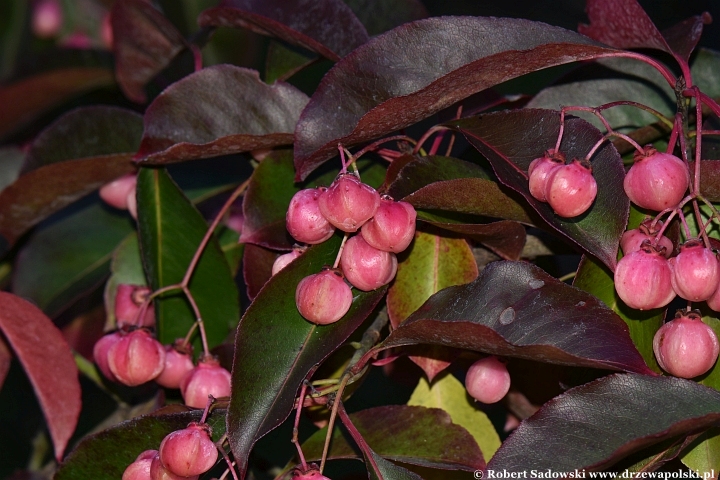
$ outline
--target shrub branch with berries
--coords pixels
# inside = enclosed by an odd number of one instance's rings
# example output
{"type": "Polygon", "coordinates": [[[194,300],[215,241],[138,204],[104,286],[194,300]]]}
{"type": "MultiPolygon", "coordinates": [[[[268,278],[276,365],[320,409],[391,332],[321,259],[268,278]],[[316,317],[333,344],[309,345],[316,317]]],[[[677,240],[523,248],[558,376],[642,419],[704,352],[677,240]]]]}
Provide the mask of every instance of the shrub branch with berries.
{"type": "Polygon", "coordinates": [[[705,12],[659,28],[636,0],[587,0],[577,29],[491,14],[477,1],[475,16],[431,16],[420,0],[388,0],[379,6],[343,1],[234,0],[208,3],[200,13],[193,2],[95,1],[73,9],[68,1],[9,2],[8,29],[0,38],[18,53],[0,64],[0,146],[0,282],[0,421],[10,426],[0,452],[12,452],[0,473],[11,478],[160,480],[273,478],[287,480],[359,478],[412,479],[536,471],[554,479],[568,472],[607,471],[623,476],[654,472],[716,479],[720,468],[720,366],[720,209],[720,53],[703,47],[712,18],[705,12]],[[532,75],[554,66],[556,75],[532,75]]]}

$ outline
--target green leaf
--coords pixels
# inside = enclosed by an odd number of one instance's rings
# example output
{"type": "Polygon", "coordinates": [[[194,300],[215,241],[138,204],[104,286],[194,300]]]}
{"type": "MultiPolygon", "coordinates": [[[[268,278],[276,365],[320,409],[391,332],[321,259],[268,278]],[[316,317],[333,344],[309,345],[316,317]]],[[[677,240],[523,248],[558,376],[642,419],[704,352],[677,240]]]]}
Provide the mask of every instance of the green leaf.
{"type": "Polygon", "coordinates": [[[269,83],[286,80],[305,67],[316,61],[318,57],[315,55],[309,54],[299,49],[294,49],[284,44],[272,39],[269,44],[265,67],[265,81],[269,83]]]}
{"type": "Polygon", "coordinates": [[[369,456],[365,454],[365,462],[368,469],[368,475],[371,480],[422,480],[422,478],[418,475],[381,457],[371,450],[370,449],[369,456]]]}
{"type": "MultiPolygon", "coordinates": [[[[137,196],[138,202],[138,224],[140,240],[140,247],[147,276],[154,290],[178,283],[182,280],[189,265],[208,228],[206,222],[163,169],[142,168],[138,176],[137,196]]],[[[238,292],[224,255],[213,235],[201,255],[188,286],[194,298],[203,320],[210,348],[223,342],[239,318],[239,307],[238,292]]],[[[164,345],[186,335],[196,318],[187,300],[180,291],[163,294],[155,303],[158,339],[164,345]]],[[[196,336],[196,350],[200,350],[199,336],[196,336]]]]}
{"type": "Polygon", "coordinates": [[[492,424],[484,412],[477,408],[468,395],[463,385],[453,376],[449,374],[444,374],[433,382],[431,386],[425,378],[421,378],[407,405],[441,409],[449,414],[454,424],[462,426],[471,434],[483,453],[486,462],[490,460],[501,444],[500,438],[492,424]]]}
{"type": "Polygon", "coordinates": [[[691,469],[701,474],[716,471],[720,468],[720,430],[716,427],[705,432],[692,442],[681,455],[682,462],[691,469]]]}
{"type": "Polygon", "coordinates": [[[142,285],[148,285],[143,267],[137,235],[133,233],[121,242],[115,250],[110,267],[111,275],[105,286],[104,297],[104,302],[106,310],[106,330],[115,328],[115,300],[117,289],[120,284],[142,285]]]}

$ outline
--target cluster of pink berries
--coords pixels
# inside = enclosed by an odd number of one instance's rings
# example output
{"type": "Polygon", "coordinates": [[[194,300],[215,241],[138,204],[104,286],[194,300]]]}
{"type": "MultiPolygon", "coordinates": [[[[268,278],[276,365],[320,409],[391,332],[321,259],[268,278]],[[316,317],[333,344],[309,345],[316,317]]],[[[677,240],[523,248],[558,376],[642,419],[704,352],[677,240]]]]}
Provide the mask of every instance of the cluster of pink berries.
{"type": "MultiPolygon", "coordinates": [[[[305,244],[319,244],[329,239],[334,233],[336,228],[347,233],[354,233],[360,230],[360,234],[349,237],[344,245],[339,262],[340,268],[325,268],[321,272],[304,278],[298,285],[296,292],[296,304],[301,315],[311,322],[322,325],[332,323],[342,318],[349,309],[353,298],[350,286],[344,281],[363,291],[373,290],[389,283],[395,277],[397,270],[397,259],[395,254],[404,251],[414,238],[416,213],[412,205],[379,194],[374,188],[361,182],[357,176],[351,173],[341,173],[330,187],[302,190],[295,194],[290,203],[286,218],[287,229],[294,239],[305,244]]],[[[301,248],[279,257],[273,268],[274,274],[303,252],[301,248]]]]}
{"type": "Polygon", "coordinates": [[[132,217],[137,219],[137,205],[136,196],[137,174],[128,174],[114,180],[100,188],[99,193],[102,200],[114,207],[123,210],[128,210],[132,217]]]}
{"type": "Polygon", "coordinates": [[[483,403],[489,404],[498,402],[506,395],[509,390],[511,382],[510,375],[504,362],[494,356],[489,356],[476,361],[468,370],[465,380],[465,384],[468,394],[477,400],[483,403]]]}
{"type": "Polygon", "coordinates": [[[592,169],[587,161],[575,159],[571,163],[566,163],[564,154],[549,149],[544,156],[534,159],[531,163],[528,170],[529,182],[529,191],[534,198],[542,202],[547,202],[558,216],[566,218],[571,218],[585,213],[593,203],[597,194],[597,184],[592,174],[592,169]]]}
{"type": "Polygon", "coordinates": [[[130,285],[120,285],[116,296],[115,309],[118,330],[105,335],[95,344],[93,352],[95,362],[100,370],[107,379],[129,386],[137,386],[152,380],[165,388],[180,389],[186,405],[196,408],[205,407],[209,395],[216,397],[230,396],[231,374],[211,355],[202,355],[197,365],[193,363],[190,348],[183,339],[176,341],[174,345],[163,345],[155,339],[151,331],[154,324],[154,313],[151,307],[140,321],[141,306],[150,292],[146,287],[130,285]]]}
{"type": "Polygon", "coordinates": [[[163,439],[158,450],[148,450],[141,453],[134,462],[129,465],[123,473],[122,480],[174,480],[197,479],[214,466],[219,456],[217,448],[212,440],[210,427],[204,423],[191,423],[185,429],[172,432],[163,439]]]}

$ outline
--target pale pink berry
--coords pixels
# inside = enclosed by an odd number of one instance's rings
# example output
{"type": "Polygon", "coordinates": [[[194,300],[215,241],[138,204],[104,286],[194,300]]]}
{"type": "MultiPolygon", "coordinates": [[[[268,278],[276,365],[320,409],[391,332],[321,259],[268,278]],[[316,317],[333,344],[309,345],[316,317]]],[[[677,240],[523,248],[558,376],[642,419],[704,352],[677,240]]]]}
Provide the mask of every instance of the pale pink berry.
{"type": "Polygon", "coordinates": [[[59,34],[63,24],[63,13],[59,0],[39,0],[34,7],[32,17],[32,30],[35,35],[40,38],[52,38],[59,34]]]}
{"type": "Polygon", "coordinates": [[[323,242],[330,238],[334,233],[335,229],[321,212],[319,205],[319,200],[326,188],[317,188],[301,190],[294,195],[291,201],[286,214],[286,227],[291,236],[299,242],[310,244],[318,244],[323,242]]]}
{"type": "Polygon", "coordinates": [[[154,379],[163,371],[165,359],[165,351],[162,345],[146,330],[138,329],[124,335],[108,350],[108,366],[119,382],[129,386],[136,386],[154,379]]]}
{"type": "Polygon", "coordinates": [[[504,363],[494,356],[489,356],[475,362],[468,370],[465,381],[466,390],[470,396],[483,403],[489,404],[498,402],[506,395],[509,389],[511,381],[509,373],[504,363]]]}
{"type": "Polygon", "coordinates": [[[707,300],[707,304],[709,308],[717,312],[720,311],[720,284],[711,297],[707,300]]]}
{"type": "Polygon", "coordinates": [[[669,261],[673,273],[672,278],[672,285],[674,290],[680,297],[693,302],[704,301],[711,297],[720,283],[720,264],[716,255],[710,250],[704,247],[701,241],[691,240],[680,246],[680,253],[669,261]]]}
{"type": "Polygon", "coordinates": [[[180,388],[181,381],[184,376],[194,368],[193,357],[189,354],[188,349],[181,340],[174,345],[165,345],[165,361],[164,368],[160,375],[155,379],[156,383],[166,388],[176,389],[180,388]]]}
{"type": "Polygon", "coordinates": [[[112,332],[101,337],[95,344],[93,350],[93,357],[96,364],[103,375],[109,380],[115,382],[119,381],[110,369],[108,361],[108,353],[111,347],[121,339],[121,334],[118,332],[112,332]]]}
{"type": "Polygon", "coordinates": [[[662,369],[674,376],[684,378],[693,378],[703,374],[710,370],[716,362],[720,349],[720,345],[716,335],[710,327],[702,322],[699,315],[691,312],[664,325],[656,332],[653,342],[653,349],[657,360],[662,369]]]}
{"type": "Polygon", "coordinates": [[[300,281],[297,287],[295,296],[296,304],[300,314],[307,320],[315,324],[324,325],[336,322],[346,314],[350,307],[353,299],[351,288],[345,282],[342,273],[335,269],[328,269],[316,274],[306,277],[300,281]]]}
{"type": "Polygon", "coordinates": [[[125,326],[140,326],[151,327],[155,325],[155,313],[152,304],[147,307],[142,319],[138,319],[141,307],[152,291],[146,286],[126,284],[119,284],[117,288],[115,299],[115,314],[117,326],[121,328],[125,326]]]}
{"type": "Polygon", "coordinates": [[[271,273],[273,276],[283,269],[302,254],[304,250],[299,248],[294,248],[291,252],[278,256],[273,264],[271,273]]]}
{"type": "Polygon", "coordinates": [[[185,375],[181,380],[180,387],[181,393],[186,405],[195,408],[204,408],[207,404],[210,394],[215,398],[226,397],[230,396],[231,390],[231,375],[229,371],[222,367],[216,359],[212,357],[206,357],[201,359],[197,366],[185,375]]]}
{"type": "Polygon", "coordinates": [[[635,153],[635,162],[627,173],[623,183],[625,192],[632,202],[640,207],[655,211],[661,211],[679,204],[688,188],[690,180],[688,169],[681,159],[670,154],[662,153],[647,145],[643,154],[635,153]]]}
{"type": "Polygon", "coordinates": [[[128,210],[128,199],[130,194],[135,191],[137,180],[137,174],[129,174],[118,178],[102,186],[99,191],[99,195],[103,201],[112,206],[119,209],[124,210],[128,210]]]}
{"type": "Polygon", "coordinates": [[[295,468],[292,473],[292,480],[330,480],[329,478],[321,474],[316,464],[309,464],[307,470],[303,472],[300,467],[295,468]]]}
{"type": "Polygon", "coordinates": [[[127,209],[132,218],[136,220],[138,216],[137,207],[136,188],[132,188],[128,194],[127,201],[126,200],[127,205],[127,209]]]}
{"type": "Polygon", "coordinates": [[[407,202],[395,201],[391,197],[383,196],[375,215],[361,227],[361,234],[367,243],[377,249],[389,252],[399,253],[405,250],[413,239],[415,231],[415,222],[417,214],[413,206],[407,202]]]}
{"type": "Polygon", "coordinates": [[[545,156],[534,159],[530,164],[528,169],[529,185],[529,191],[534,198],[542,202],[547,202],[546,193],[549,176],[555,169],[564,165],[564,161],[560,154],[553,155],[548,151],[545,156]]]}
{"type": "Polygon", "coordinates": [[[655,244],[655,239],[659,231],[663,224],[659,221],[653,229],[651,220],[646,220],[638,228],[626,231],[622,236],[620,242],[620,246],[624,254],[627,255],[632,252],[640,249],[644,241],[648,241],[655,246],[658,251],[668,258],[672,255],[674,247],[672,241],[665,236],[661,236],[657,244],[655,244]]]}
{"type": "Polygon", "coordinates": [[[397,259],[395,254],[377,249],[369,245],[361,235],[356,235],[347,240],[341,255],[340,266],[345,277],[352,285],[361,290],[366,291],[374,290],[389,283],[395,277],[397,270],[397,259]]]}
{"type": "Polygon", "coordinates": [[[199,475],[195,475],[190,477],[186,477],[175,474],[167,469],[163,464],[158,453],[153,458],[151,462],[150,469],[150,476],[151,480],[199,480],[199,475]]]}
{"type": "Polygon", "coordinates": [[[547,201],[557,215],[564,218],[571,218],[585,213],[593,203],[597,194],[597,184],[592,174],[591,168],[582,164],[579,160],[575,159],[569,164],[558,167],[550,172],[547,178],[547,184],[545,195],[547,201]]]}
{"type": "Polygon", "coordinates": [[[146,450],[139,455],[134,462],[129,465],[125,470],[122,476],[122,480],[150,480],[150,469],[153,457],[159,452],[156,450],[146,450]]]}
{"type": "Polygon", "coordinates": [[[333,183],[319,198],[319,207],[322,214],[332,225],[345,232],[355,232],[366,222],[375,215],[380,203],[380,196],[376,190],[370,186],[361,182],[353,173],[340,174],[333,183]]]}
{"type": "Polygon", "coordinates": [[[641,310],[646,310],[663,307],[670,303],[675,296],[675,292],[672,287],[672,272],[667,259],[649,244],[645,244],[640,250],[632,252],[621,259],[617,264],[614,276],[615,288],[621,299],[630,307],[641,310]]]}
{"type": "Polygon", "coordinates": [[[100,38],[103,44],[108,50],[112,50],[114,41],[112,25],[111,18],[111,14],[108,10],[103,16],[101,21],[100,30],[100,38]]]}
{"type": "Polygon", "coordinates": [[[191,423],[187,428],[173,432],[166,436],[161,443],[159,449],[160,460],[167,470],[177,475],[188,477],[202,474],[210,470],[217,460],[218,456],[218,450],[211,438],[209,428],[206,424],[191,423]]]}

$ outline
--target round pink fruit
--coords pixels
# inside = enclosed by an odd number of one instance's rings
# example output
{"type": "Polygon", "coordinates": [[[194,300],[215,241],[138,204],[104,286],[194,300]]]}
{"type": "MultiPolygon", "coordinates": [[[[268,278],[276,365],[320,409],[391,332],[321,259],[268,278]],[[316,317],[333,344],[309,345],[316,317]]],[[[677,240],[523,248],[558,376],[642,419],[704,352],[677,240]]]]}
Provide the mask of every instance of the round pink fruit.
{"type": "Polygon", "coordinates": [[[189,477],[202,474],[210,470],[217,460],[218,456],[218,450],[211,438],[209,428],[206,424],[191,423],[187,428],[173,432],[166,436],[161,443],[159,449],[160,460],[167,470],[182,477],[189,477]]]}
{"type": "Polygon", "coordinates": [[[136,386],[157,378],[163,370],[165,361],[165,351],[162,345],[146,330],[138,329],[124,335],[108,350],[108,366],[119,382],[129,386],[136,386]]]}
{"type": "Polygon", "coordinates": [[[116,323],[119,328],[126,326],[140,326],[151,327],[155,325],[155,313],[152,304],[148,306],[142,320],[138,318],[141,306],[148,297],[151,292],[150,288],[141,285],[119,284],[117,288],[115,299],[115,311],[116,323]]]}
{"type": "Polygon", "coordinates": [[[326,190],[325,188],[318,188],[316,189],[307,189],[297,192],[292,198],[286,214],[286,227],[291,236],[299,242],[310,244],[318,244],[323,242],[330,238],[334,233],[335,229],[321,212],[319,205],[319,200],[326,190]]]}
{"type": "Polygon", "coordinates": [[[352,290],[345,282],[342,273],[336,269],[328,269],[316,274],[306,277],[300,281],[297,287],[295,296],[296,304],[300,314],[307,320],[315,324],[324,325],[336,322],[346,314],[352,304],[352,290]]]}
{"type": "Polygon", "coordinates": [[[647,310],[666,306],[676,296],[672,286],[672,272],[667,259],[649,244],[645,244],[641,249],[623,257],[617,264],[614,277],[616,291],[622,300],[630,307],[641,310],[647,310]]]}
{"type": "Polygon", "coordinates": [[[549,176],[555,169],[564,165],[564,161],[558,156],[548,155],[549,151],[545,156],[534,159],[530,164],[528,169],[529,185],[529,191],[534,198],[542,202],[547,202],[546,193],[549,176]]]}
{"type": "Polygon", "coordinates": [[[342,253],[340,263],[345,278],[355,287],[364,291],[371,291],[389,283],[395,277],[397,270],[397,259],[395,254],[377,249],[369,245],[361,235],[356,235],[347,240],[342,253]]]}
{"type": "Polygon", "coordinates": [[[59,0],[40,0],[35,4],[32,15],[32,30],[35,35],[40,38],[51,38],[57,36],[62,28],[63,24],[63,13],[59,0]]]}
{"type": "Polygon", "coordinates": [[[204,408],[207,404],[210,394],[215,398],[226,397],[230,396],[231,388],[231,375],[229,371],[219,365],[218,361],[211,357],[206,357],[201,359],[197,366],[183,377],[180,384],[180,390],[186,405],[195,408],[204,408]]]}
{"type": "Polygon", "coordinates": [[[592,170],[576,159],[569,164],[561,166],[553,170],[547,177],[547,187],[545,193],[548,202],[558,216],[566,218],[571,218],[585,213],[593,203],[597,194],[597,184],[592,174],[592,170]]]}
{"type": "Polygon", "coordinates": [[[183,346],[182,341],[173,345],[165,345],[165,361],[164,368],[160,375],[155,379],[156,383],[166,388],[176,389],[180,388],[181,381],[184,376],[194,368],[194,365],[192,357],[183,346]]]}
{"type": "Polygon", "coordinates": [[[388,197],[383,197],[374,216],[362,226],[361,231],[362,236],[368,244],[377,249],[389,252],[400,253],[408,247],[414,237],[415,229],[415,224],[417,213],[411,204],[401,201],[397,202],[388,197]]]}
{"type": "Polygon", "coordinates": [[[709,300],[720,285],[720,264],[716,255],[710,250],[704,247],[701,241],[691,240],[680,246],[680,252],[677,256],[670,259],[669,263],[672,270],[672,285],[675,292],[682,298],[693,302],[709,300]]]}
{"type": "Polygon", "coordinates": [[[635,162],[627,173],[623,183],[625,192],[632,202],[640,207],[655,211],[659,211],[676,206],[683,198],[688,188],[690,180],[688,169],[681,159],[670,154],[662,153],[651,147],[645,147],[643,154],[636,153],[635,162]]]}
{"type": "Polygon", "coordinates": [[[658,251],[668,258],[672,255],[674,248],[672,241],[666,236],[662,235],[656,245],[655,240],[660,228],[662,228],[662,222],[658,222],[655,228],[651,228],[651,221],[644,221],[638,228],[626,231],[622,236],[620,242],[620,246],[625,256],[634,251],[640,250],[642,245],[646,240],[653,244],[658,251]]]}
{"type": "Polygon", "coordinates": [[[465,381],[466,390],[470,396],[483,403],[489,404],[498,402],[506,395],[509,389],[511,381],[509,373],[504,363],[494,356],[489,356],[475,362],[468,370],[465,381]]]}
{"type": "Polygon", "coordinates": [[[319,197],[319,206],[323,216],[333,225],[344,232],[355,232],[366,222],[375,215],[380,203],[380,196],[374,188],[361,182],[354,174],[347,173],[340,175],[326,191],[319,197]]]}
{"type": "Polygon", "coordinates": [[[134,462],[129,465],[125,470],[122,476],[122,480],[150,480],[150,469],[153,457],[159,452],[156,450],[146,450],[139,455],[134,462]]]}
{"type": "Polygon", "coordinates": [[[163,465],[158,453],[153,458],[151,462],[150,469],[150,476],[151,480],[199,480],[199,475],[189,477],[185,477],[175,474],[169,470],[163,465]]]}
{"type": "Polygon", "coordinates": [[[108,361],[108,353],[111,347],[122,338],[121,334],[118,332],[112,332],[101,337],[95,344],[93,350],[93,357],[96,364],[103,375],[109,380],[116,382],[120,382],[110,369],[108,361]]]}
{"type": "Polygon", "coordinates": [[[119,209],[126,210],[128,209],[128,199],[130,195],[134,195],[137,182],[137,174],[127,174],[108,183],[101,187],[99,191],[99,194],[103,201],[112,206],[119,209]]]}
{"type": "Polygon", "coordinates": [[[291,252],[281,255],[277,257],[272,267],[272,274],[273,276],[283,269],[302,254],[304,250],[299,248],[294,248],[291,252]]]}
{"type": "Polygon", "coordinates": [[[653,349],[657,360],[662,369],[674,376],[684,378],[693,378],[703,374],[710,370],[716,362],[720,349],[720,345],[716,335],[712,329],[700,320],[700,316],[695,313],[689,313],[665,324],[656,332],[653,342],[653,349]]]}

